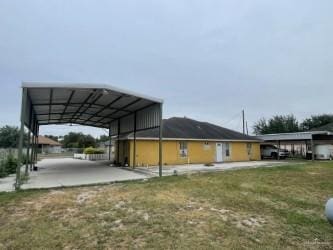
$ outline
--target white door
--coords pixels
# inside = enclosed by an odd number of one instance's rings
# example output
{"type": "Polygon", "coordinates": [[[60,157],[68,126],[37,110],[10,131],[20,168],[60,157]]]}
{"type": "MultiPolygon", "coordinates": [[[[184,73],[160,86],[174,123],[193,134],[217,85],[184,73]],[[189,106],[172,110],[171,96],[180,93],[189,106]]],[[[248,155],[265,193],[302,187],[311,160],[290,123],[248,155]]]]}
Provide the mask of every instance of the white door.
{"type": "Polygon", "coordinates": [[[222,143],[217,143],[216,146],[216,162],[222,162],[223,160],[223,148],[222,143]]]}

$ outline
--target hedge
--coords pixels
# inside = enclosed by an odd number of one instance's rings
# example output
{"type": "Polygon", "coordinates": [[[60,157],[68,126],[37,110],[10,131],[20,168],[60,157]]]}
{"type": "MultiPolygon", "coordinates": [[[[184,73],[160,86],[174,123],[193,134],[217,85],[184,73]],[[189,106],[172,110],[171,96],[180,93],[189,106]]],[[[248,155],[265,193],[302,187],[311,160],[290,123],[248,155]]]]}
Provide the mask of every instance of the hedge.
{"type": "Polygon", "coordinates": [[[105,153],[104,150],[91,147],[86,148],[84,150],[84,154],[103,154],[105,153]]]}

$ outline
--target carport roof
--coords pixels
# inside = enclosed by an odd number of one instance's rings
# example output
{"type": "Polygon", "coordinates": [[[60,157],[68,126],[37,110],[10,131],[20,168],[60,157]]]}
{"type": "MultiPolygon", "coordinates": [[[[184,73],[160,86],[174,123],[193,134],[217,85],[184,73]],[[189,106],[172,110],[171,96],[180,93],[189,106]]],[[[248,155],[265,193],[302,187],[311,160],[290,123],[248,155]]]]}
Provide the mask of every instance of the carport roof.
{"type": "MultiPolygon", "coordinates": [[[[28,109],[29,107],[34,117],[39,125],[60,124],[66,124],[70,123],[105,128],[109,128],[111,122],[121,119],[137,111],[143,110],[155,104],[162,104],[163,100],[104,84],[87,84],[59,83],[23,82],[21,87],[27,90],[27,113],[30,113],[28,109]]],[[[29,124],[31,119],[25,123],[29,124]]]]}
{"type": "Polygon", "coordinates": [[[330,135],[331,133],[327,131],[309,131],[307,132],[301,132],[287,133],[273,134],[257,135],[256,137],[261,140],[266,141],[298,141],[311,140],[313,137],[313,135],[330,135]]]}

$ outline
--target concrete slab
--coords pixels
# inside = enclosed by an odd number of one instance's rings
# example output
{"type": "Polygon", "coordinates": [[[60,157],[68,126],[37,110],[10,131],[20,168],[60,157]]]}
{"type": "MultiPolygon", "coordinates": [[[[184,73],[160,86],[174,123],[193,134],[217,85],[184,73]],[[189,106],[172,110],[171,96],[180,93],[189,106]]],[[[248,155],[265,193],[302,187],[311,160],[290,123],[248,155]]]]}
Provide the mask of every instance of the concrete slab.
{"type": "MultiPolygon", "coordinates": [[[[212,172],[228,170],[235,169],[249,168],[266,167],[272,167],[289,164],[289,162],[283,161],[249,161],[247,162],[240,162],[218,163],[214,163],[214,166],[206,166],[203,164],[199,164],[177,165],[173,165],[163,166],[163,170],[162,174],[165,176],[173,175],[176,170],[178,174],[183,174],[199,172],[212,172]]],[[[150,167],[146,168],[144,167],[136,168],[136,171],[152,176],[158,176],[158,167],[150,167]]]]}
{"type": "Polygon", "coordinates": [[[10,192],[15,190],[14,184],[15,184],[16,177],[15,175],[11,175],[9,176],[4,178],[0,178],[0,192],[10,192]]]}
{"type": "MultiPolygon", "coordinates": [[[[84,160],[65,158],[55,158],[51,159],[44,159],[38,162],[39,171],[34,172],[30,172],[29,178],[28,182],[22,185],[22,189],[43,188],[65,187],[116,182],[117,181],[121,181],[145,179],[158,176],[158,167],[151,167],[147,168],[143,167],[138,167],[133,171],[126,168],[112,167],[108,161],[101,161],[95,162],[84,160]]],[[[213,172],[246,168],[269,167],[282,166],[290,163],[286,161],[252,161],[249,162],[214,163],[214,166],[206,166],[202,164],[163,166],[163,176],[168,176],[173,175],[176,169],[178,175],[200,172],[213,172]]],[[[8,177],[0,179],[0,191],[14,191],[15,175],[12,175],[8,177]]],[[[22,171],[25,170],[23,166],[22,171]]]]}
{"type": "Polygon", "coordinates": [[[43,188],[64,187],[85,185],[94,184],[107,183],[119,181],[133,180],[144,179],[148,177],[145,174],[111,166],[105,162],[96,162],[74,159],[65,158],[61,159],[44,159],[38,163],[39,170],[34,172],[30,172],[29,178],[28,182],[22,185],[22,189],[43,188]]]}

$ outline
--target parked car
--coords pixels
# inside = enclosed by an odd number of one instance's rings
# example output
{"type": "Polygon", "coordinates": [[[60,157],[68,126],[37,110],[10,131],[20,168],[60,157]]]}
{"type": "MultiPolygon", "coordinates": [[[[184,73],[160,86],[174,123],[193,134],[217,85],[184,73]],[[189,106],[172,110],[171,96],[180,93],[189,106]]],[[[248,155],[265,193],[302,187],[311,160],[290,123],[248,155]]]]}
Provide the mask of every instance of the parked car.
{"type": "Polygon", "coordinates": [[[280,147],[280,151],[276,146],[272,145],[261,145],[261,158],[269,158],[278,159],[278,154],[279,152],[280,159],[284,159],[288,157],[289,155],[289,151],[285,149],[281,149],[280,147]]]}

